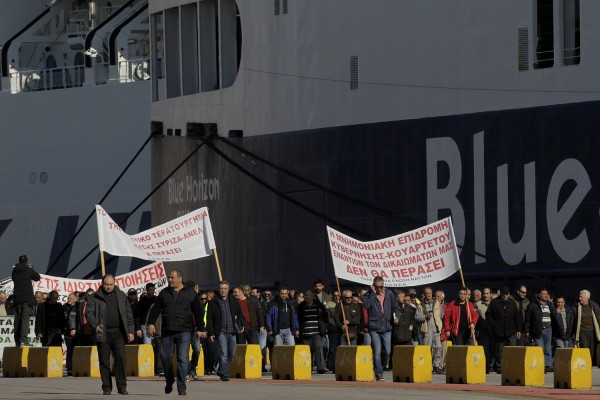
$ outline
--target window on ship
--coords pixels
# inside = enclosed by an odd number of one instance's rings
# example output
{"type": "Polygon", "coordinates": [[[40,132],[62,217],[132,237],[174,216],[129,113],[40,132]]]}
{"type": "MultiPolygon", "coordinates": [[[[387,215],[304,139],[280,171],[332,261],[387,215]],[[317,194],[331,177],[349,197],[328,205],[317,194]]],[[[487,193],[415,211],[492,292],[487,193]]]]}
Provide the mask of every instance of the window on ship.
{"type": "Polygon", "coordinates": [[[563,0],[563,57],[564,65],[576,65],[580,63],[580,0],[563,0]]]}
{"type": "Polygon", "coordinates": [[[554,19],[553,0],[536,0],[536,21],[537,33],[536,56],[536,61],[534,64],[534,69],[551,68],[554,64],[554,19]]]}

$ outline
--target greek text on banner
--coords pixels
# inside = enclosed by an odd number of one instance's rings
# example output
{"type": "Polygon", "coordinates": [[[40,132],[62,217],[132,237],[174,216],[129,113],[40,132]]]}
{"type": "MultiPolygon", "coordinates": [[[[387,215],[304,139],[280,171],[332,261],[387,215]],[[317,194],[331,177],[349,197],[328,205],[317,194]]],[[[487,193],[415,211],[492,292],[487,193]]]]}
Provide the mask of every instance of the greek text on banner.
{"type": "Polygon", "coordinates": [[[381,276],[385,281],[386,286],[393,287],[424,285],[442,280],[454,274],[460,267],[452,225],[450,217],[418,229],[395,236],[369,242],[361,242],[327,226],[329,242],[336,276],[354,282],[370,285],[375,276],[381,276]]]}
{"type": "Polygon", "coordinates": [[[215,247],[213,234],[207,207],[201,208],[161,225],[134,235],[128,235],[117,225],[103,208],[97,205],[96,210],[100,250],[116,256],[128,256],[146,260],[161,261],[179,261],[190,260],[209,256],[215,247]]]}

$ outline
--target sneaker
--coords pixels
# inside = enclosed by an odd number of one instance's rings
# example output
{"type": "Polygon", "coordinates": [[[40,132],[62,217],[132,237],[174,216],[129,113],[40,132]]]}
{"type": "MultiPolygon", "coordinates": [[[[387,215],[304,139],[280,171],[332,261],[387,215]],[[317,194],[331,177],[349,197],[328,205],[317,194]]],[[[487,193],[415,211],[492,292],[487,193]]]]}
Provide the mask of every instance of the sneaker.
{"type": "Polygon", "coordinates": [[[221,376],[220,377],[221,381],[230,381],[230,378],[227,376],[223,376],[225,375],[221,376]]]}
{"type": "Polygon", "coordinates": [[[197,372],[192,372],[190,375],[191,379],[196,380],[194,381],[198,381],[199,380],[199,376],[195,373],[197,372]]]}
{"type": "Polygon", "coordinates": [[[376,377],[376,381],[381,381],[381,382],[385,381],[384,376],[383,378],[383,374],[376,374],[375,379],[376,377]]]}

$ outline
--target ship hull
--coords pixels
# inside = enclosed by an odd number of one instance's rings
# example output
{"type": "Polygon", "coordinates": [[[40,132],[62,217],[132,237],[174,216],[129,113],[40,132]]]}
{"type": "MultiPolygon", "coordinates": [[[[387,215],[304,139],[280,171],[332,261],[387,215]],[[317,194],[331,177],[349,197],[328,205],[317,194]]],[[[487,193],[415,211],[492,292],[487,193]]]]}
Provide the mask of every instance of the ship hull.
{"type": "MultiPolygon", "coordinates": [[[[333,281],[334,275],[325,230],[327,224],[365,241],[405,232],[451,214],[458,242],[462,245],[461,261],[468,281],[499,286],[531,281],[564,292],[598,284],[600,251],[595,244],[600,238],[599,213],[600,195],[598,191],[600,139],[595,131],[600,124],[600,102],[582,103],[327,128],[210,141],[231,160],[227,161],[206,144],[152,197],[153,226],[196,208],[208,205],[225,280],[270,285],[279,282],[299,288],[310,287],[315,277],[333,281]],[[290,171],[303,179],[291,177],[282,170],[290,171]],[[227,140],[247,151],[229,146],[227,140]],[[265,164],[259,156],[281,169],[265,164]]],[[[152,141],[152,184],[154,188],[202,142],[198,138],[165,136],[152,141]]],[[[218,281],[214,258],[178,264],[189,277],[208,287],[218,281]]]]}

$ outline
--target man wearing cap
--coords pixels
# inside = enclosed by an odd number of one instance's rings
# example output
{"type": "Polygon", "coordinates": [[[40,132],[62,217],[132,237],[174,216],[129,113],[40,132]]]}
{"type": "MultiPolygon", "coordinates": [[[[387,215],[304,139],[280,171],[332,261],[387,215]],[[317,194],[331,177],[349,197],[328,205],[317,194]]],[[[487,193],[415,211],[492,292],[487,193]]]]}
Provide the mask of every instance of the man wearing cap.
{"type": "Polygon", "coordinates": [[[509,295],[509,290],[506,286],[501,292],[500,297],[493,299],[487,309],[485,321],[488,323],[494,336],[495,348],[495,369],[497,373],[501,374],[501,359],[504,345],[515,346],[518,340],[521,336],[522,322],[520,313],[516,303],[509,295]]]}

